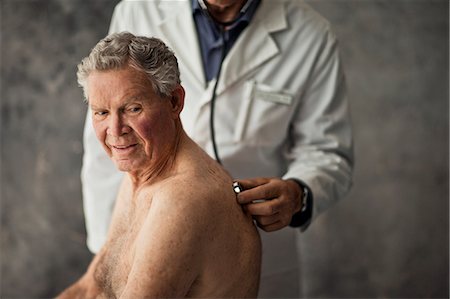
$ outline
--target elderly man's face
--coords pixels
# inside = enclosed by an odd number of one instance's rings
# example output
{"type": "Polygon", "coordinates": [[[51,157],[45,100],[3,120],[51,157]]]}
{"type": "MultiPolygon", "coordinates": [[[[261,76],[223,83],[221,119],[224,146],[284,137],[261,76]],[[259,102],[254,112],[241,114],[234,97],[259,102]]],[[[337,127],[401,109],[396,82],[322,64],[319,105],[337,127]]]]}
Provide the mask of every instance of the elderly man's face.
{"type": "Polygon", "coordinates": [[[170,99],[162,98],[155,93],[150,82],[143,73],[132,68],[128,67],[120,70],[96,71],[89,75],[87,84],[89,104],[92,110],[92,119],[96,134],[106,151],[121,171],[134,172],[144,171],[169,155],[168,151],[176,133],[175,122],[179,115],[179,111],[174,108],[170,99]]]}

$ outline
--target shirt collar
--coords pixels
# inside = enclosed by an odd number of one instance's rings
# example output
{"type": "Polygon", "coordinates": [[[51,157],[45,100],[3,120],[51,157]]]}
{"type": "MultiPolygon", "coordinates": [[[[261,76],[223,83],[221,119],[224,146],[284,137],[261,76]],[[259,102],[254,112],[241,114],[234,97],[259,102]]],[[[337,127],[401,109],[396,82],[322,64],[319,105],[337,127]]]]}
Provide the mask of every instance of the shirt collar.
{"type": "Polygon", "coordinates": [[[191,1],[192,3],[192,7],[193,13],[198,12],[196,11],[201,11],[201,8],[199,2],[198,4],[198,0],[193,0],[191,1]]]}

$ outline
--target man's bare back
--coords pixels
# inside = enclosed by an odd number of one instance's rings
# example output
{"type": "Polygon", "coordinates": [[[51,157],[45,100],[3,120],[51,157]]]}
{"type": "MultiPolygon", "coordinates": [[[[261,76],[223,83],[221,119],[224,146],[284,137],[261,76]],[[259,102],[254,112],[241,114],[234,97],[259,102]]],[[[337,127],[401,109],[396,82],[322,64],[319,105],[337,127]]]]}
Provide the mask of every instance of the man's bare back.
{"type": "MultiPolygon", "coordinates": [[[[187,154],[180,154],[176,162],[180,164],[174,174],[155,183],[144,187],[138,193],[132,194],[130,186],[131,182],[126,179],[122,185],[109,237],[105,249],[99,253],[98,261],[94,271],[96,280],[102,291],[101,297],[116,298],[125,291],[128,279],[143,279],[151,273],[154,277],[147,278],[154,284],[152,294],[155,286],[161,289],[162,294],[167,294],[172,286],[163,282],[168,280],[173,281],[174,276],[185,277],[185,297],[256,297],[258,289],[261,251],[259,236],[251,218],[245,214],[236,202],[235,195],[231,187],[233,181],[222,169],[191,141],[187,141],[184,146],[187,154]],[[149,267],[156,267],[159,269],[146,269],[146,262],[149,267]],[[163,263],[157,259],[168,259],[163,263]],[[162,244],[161,237],[168,243],[162,244]]],[[[147,284],[146,288],[153,288],[147,284]]]]}

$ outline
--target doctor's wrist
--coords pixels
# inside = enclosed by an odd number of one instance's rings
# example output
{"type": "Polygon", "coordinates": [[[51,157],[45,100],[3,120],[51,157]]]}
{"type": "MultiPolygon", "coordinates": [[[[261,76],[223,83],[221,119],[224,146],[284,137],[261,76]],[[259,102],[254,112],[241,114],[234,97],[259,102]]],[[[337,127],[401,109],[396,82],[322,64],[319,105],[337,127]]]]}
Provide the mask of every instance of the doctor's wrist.
{"type": "Polygon", "coordinates": [[[289,226],[294,227],[300,227],[302,231],[306,230],[310,223],[312,218],[313,204],[313,195],[311,190],[307,184],[300,180],[296,179],[290,179],[297,183],[302,190],[301,195],[298,199],[300,203],[300,211],[299,211],[293,215],[289,226]]]}

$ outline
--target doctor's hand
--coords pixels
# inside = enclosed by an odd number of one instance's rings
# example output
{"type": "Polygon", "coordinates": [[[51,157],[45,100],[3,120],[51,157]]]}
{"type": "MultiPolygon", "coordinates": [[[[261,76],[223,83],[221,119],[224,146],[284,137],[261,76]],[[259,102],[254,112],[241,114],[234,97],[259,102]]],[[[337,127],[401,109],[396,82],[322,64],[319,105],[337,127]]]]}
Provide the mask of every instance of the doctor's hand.
{"type": "Polygon", "coordinates": [[[260,228],[267,232],[275,231],[283,228],[289,225],[293,215],[301,210],[301,202],[302,190],[295,180],[283,180],[279,178],[253,178],[238,181],[244,189],[237,196],[237,200],[242,206],[244,211],[252,215],[260,228]]]}

